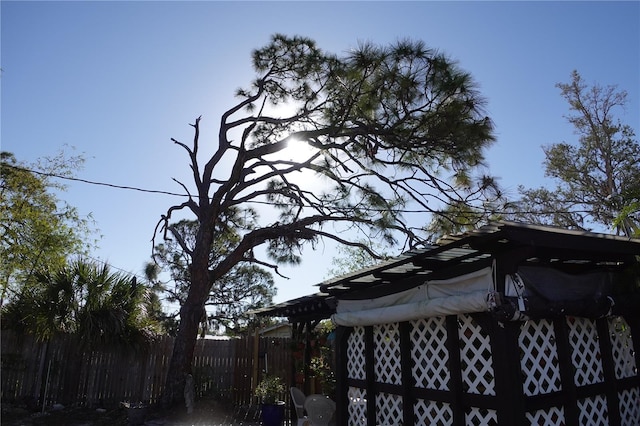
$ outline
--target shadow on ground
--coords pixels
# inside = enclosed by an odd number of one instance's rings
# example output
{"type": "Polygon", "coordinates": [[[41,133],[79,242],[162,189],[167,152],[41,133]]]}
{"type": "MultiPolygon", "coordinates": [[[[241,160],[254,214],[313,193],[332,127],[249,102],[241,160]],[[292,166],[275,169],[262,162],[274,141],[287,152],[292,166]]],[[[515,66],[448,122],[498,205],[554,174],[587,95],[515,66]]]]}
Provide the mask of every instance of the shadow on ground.
{"type": "Polygon", "coordinates": [[[256,426],[261,425],[257,418],[257,410],[251,407],[242,409],[233,410],[231,406],[220,401],[203,399],[197,402],[193,413],[188,414],[184,408],[179,408],[171,410],[163,410],[152,407],[132,410],[123,406],[113,410],[99,409],[91,409],[83,407],[58,407],[43,412],[30,410],[23,406],[7,403],[2,403],[0,423],[4,426],[137,426],[256,426]]]}

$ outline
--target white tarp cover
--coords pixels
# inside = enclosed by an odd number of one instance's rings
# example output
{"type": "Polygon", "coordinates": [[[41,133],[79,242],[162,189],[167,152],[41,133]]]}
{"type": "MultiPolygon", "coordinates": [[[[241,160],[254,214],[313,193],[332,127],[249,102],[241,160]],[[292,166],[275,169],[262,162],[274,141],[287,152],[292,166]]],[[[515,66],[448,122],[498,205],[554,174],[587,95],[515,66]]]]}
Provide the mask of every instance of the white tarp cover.
{"type": "Polygon", "coordinates": [[[445,280],[432,280],[409,290],[373,299],[351,300],[338,300],[336,311],[332,318],[337,325],[348,326],[363,326],[407,321],[437,316],[488,311],[487,295],[493,288],[493,281],[492,268],[488,267],[478,271],[445,280]]]}

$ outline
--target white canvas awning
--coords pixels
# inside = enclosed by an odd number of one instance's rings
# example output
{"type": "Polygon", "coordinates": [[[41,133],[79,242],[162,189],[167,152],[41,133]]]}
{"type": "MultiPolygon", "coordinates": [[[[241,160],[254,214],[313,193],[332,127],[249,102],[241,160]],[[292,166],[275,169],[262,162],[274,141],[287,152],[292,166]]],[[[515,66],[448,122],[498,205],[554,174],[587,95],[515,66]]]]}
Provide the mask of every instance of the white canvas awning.
{"type": "Polygon", "coordinates": [[[493,288],[493,281],[492,268],[488,267],[471,273],[445,280],[432,280],[409,290],[373,299],[353,300],[338,300],[336,311],[332,318],[337,325],[348,326],[362,326],[407,321],[430,317],[463,313],[483,312],[488,311],[487,295],[493,288]]]}

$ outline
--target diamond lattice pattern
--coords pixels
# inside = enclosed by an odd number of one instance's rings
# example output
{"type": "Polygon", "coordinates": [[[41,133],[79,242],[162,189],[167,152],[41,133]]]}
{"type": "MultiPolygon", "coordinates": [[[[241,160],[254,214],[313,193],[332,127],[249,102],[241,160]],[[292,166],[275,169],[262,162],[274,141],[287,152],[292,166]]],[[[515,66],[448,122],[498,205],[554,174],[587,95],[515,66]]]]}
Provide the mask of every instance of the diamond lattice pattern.
{"type": "Polygon", "coordinates": [[[450,379],[449,364],[449,354],[446,348],[446,343],[447,335],[445,323],[445,317],[433,317],[412,322],[411,340],[412,348],[412,357],[414,361],[412,373],[417,387],[440,390],[448,390],[448,384],[450,379]]]}
{"type": "Polygon", "coordinates": [[[453,412],[449,403],[435,401],[431,401],[422,399],[418,399],[414,405],[415,421],[415,425],[447,426],[451,424],[453,420],[453,412]]]}
{"type": "Polygon", "coordinates": [[[569,340],[572,351],[572,359],[574,367],[574,381],[577,387],[602,382],[604,378],[597,332],[594,320],[576,317],[567,317],[566,319],[569,330],[569,340]]]}
{"type": "MultiPolygon", "coordinates": [[[[521,368],[524,375],[523,392],[529,396],[561,391],[561,385],[555,331],[549,320],[523,322],[520,330],[521,368]]],[[[449,356],[445,346],[447,335],[444,316],[412,321],[411,342],[414,366],[412,371],[417,387],[447,391],[450,375],[448,368],[449,356]]],[[[460,351],[464,390],[470,394],[495,395],[491,345],[489,337],[470,315],[458,315],[460,351]]],[[[603,370],[596,326],[594,321],[583,318],[567,317],[572,360],[575,373],[573,378],[577,387],[603,382],[603,370]]],[[[401,384],[399,328],[397,323],[374,326],[374,362],[375,380],[382,383],[401,384]]],[[[608,323],[617,379],[635,376],[637,371],[630,328],[623,318],[609,318],[608,323]]],[[[365,358],[364,327],[355,327],[347,342],[347,368],[349,378],[365,380],[365,358]]],[[[454,417],[450,404],[417,399],[414,409],[416,424],[449,425],[454,417]]],[[[607,400],[603,394],[578,401],[581,425],[608,425],[607,400]]],[[[402,418],[402,396],[381,393],[376,395],[377,421],[379,425],[396,425],[402,418]]],[[[640,389],[634,388],[619,392],[619,407],[623,426],[640,426],[640,389]]],[[[366,390],[350,387],[348,391],[349,399],[349,425],[366,424],[366,390]]],[[[563,407],[551,407],[546,409],[526,413],[527,421],[532,425],[556,425],[565,423],[563,407]]],[[[495,410],[470,407],[466,412],[466,425],[497,425],[497,414],[495,410]]]]}
{"type": "Polygon", "coordinates": [[[482,329],[473,319],[470,315],[458,315],[458,322],[460,338],[461,361],[464,390],[469,393],[485,395],[495,395],[494,384],[495,386],[494,373],[492,365],[492,354],[489,336],[482,329]]]}
{"type": "Polygon", "coordinates": [[[492,409],[487,409],[472,407],[467,410],[465,418],[466,419],[465,424],[468,426],[497,426],[497,411],[492,409]]]}
{"type": "Polygon", "coordinates": [[[365,378],[365,350],[364,327],[355,327],[349,337],[347,343],[347,370],[349,378],[364,380],[365,378]]]}
{"type": "Polygon", "coordinates": [[[640,388],[634,388],[632,389],[624,390],[618,394],[619,400],[619,409],[622,422],[621,426],[635,426],[640,425],[640,388]]]}
{"type": "Polygon", "coordinates": [[[398,395],[384,393],[376,394],[376,408],[377,420],[376,418],[377,425],[386,426],[398,425],[402,424],[403,414],[403,410],[402,397],[398,395]]]}
{"type": "Polygon", "coordinates": [[[533,412],[526,412],[526,418],[531,426],[552,426],[563,425],[565,424],[564,413],[564,407],[553,407],[544,410],[540,410],[533,412]]]}
{"type": "Polygon", "coordinates": [[[366,425],[366,391],[363,389],[353,387],[349,387],[348,392],[349,405],[348,410],[349,420],[348,425],[366,425]]]}
{"type": "Polygon", "coordinates": [[[608,327],[612,349],[612,353],[614,361],[616,378],[624,378],[634,376],[637,370],[634,354],[632,337],[630,328],[626,321],[621,317],[613,317],[608,319],[608,327]]]}
{"type": "Polygon", "coordinates": [[[530,396],[549,393],[562,390],[555,334],[552,322],[548,320],[540,320],[538,321],[527,321],[520,326],[519,345],[521,353],[520,364],[524,376],[523,391],[525,395],[530,396]]]}
{"type": "Polygon", "coordinates": [[[378,325],[373,327],[374,337],[374,364],[375,380],[378,382],[393,384],[401,384],[401,356],[400,351],[399,328],[398,323],[378,325]]]}
{"type": "Polygon", "coordinates": [[[606,398],[602,395],[598,395],[594,397],[578,400],[579,418],[579,424],[587,426],[609,426],[606,398]]]}

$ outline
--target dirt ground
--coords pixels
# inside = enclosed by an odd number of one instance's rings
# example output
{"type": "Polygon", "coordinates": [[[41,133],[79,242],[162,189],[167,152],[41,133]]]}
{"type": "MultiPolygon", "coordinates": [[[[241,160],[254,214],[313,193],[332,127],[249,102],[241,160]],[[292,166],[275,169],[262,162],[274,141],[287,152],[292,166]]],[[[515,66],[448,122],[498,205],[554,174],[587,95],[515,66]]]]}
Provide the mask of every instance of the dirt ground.
{"type": "Polygon", "coordinates": [[[253,409],[237,410],[232,410],[228,404],[213,400],[199,400],[192,414],[187,414],[186,409],[162,410],[151,407],[137,411],[129,416],[129,410],[125,407],[109,410],[92,409],[81,407],[74,408],[58,407],[46,410],[44,414],[40,411],[33,411],[18,405],[6,403],[2,403],[0,422],[3,426],[129,426],[137,425],[152,426],[257,426],[261,423],[255,420],[257,413],[253,409]]]}

